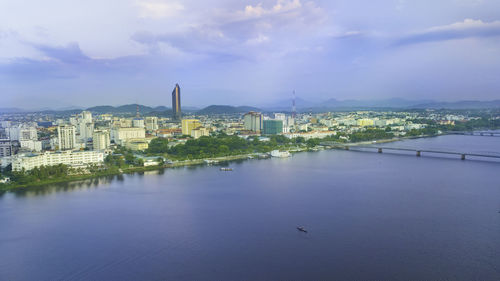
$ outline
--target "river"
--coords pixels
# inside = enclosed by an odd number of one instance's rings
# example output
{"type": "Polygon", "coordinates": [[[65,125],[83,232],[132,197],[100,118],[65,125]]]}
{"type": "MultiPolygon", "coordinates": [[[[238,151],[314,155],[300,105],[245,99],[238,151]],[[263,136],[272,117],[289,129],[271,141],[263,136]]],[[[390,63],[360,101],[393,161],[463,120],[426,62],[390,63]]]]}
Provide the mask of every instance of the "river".
{"type": "MultiPolygon", "coordinates": [[[[218,166],[187,167],[101,178],[15,192],[0,194],[0,280],[334,280],[499,280],[500,273],[500,161],[459,160],[458,156],[440,157],[364,152],[330,150],[307,153],[299,153],[290,158],[231,162],[232,172],[221,172],[218,166]],[[305,226],[309,233],[297,232],[298,224],[305,226]]],[[[384,145],[464,152],[500,153],[500,138],[455,135],[402,141],[384,145]]]]}

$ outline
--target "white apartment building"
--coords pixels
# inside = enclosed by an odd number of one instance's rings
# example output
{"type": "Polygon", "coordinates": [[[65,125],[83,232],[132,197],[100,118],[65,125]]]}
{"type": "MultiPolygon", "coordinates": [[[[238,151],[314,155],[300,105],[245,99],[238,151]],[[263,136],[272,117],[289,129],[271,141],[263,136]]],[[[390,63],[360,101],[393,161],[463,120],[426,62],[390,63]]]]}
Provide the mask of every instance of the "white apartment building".
{"type": "Polygon", "coordinates": [[[41,141],[33,140],[21,140],[19,141],[21,149],[22,148],[26,148],[32,151],[41,152],[42,150],[42,143],[41,141]]]}
{"type": "Polygon", "coordinates": [[[110,146],[110,135],[109,131],[105,130],[101,130],[103,131],[94,131],[93,134],[92,138],[93,142],[93,150],[96,151],[102,151],[108,149],[110,146]]]}
{"type": "Polygon", "coordinates": [[[146,117],[145,120],[145,125],[147,130],[149,131],[153,131],[158,129],[159,128],[158,123],[158,117],[156,117],[152,116],[154,117],[146,117]]]}
{"type": "Polygon", "coordinates": [[[6,128],[6,131],[5,129],[7,135],[10,140],[36,140],[38,139],[37,132],[36,128],[29,126],[19,125],[15,127],[6,128]]]}
{"type": "Polygon", "coordinates": [[[145,126],[145,124],[144,119],[140,118],[134,118],[132,121],[132,126],[136,128],[144,128],[145,126]]]}
{"type": "Polygon", "coordinates": [[[75,127],[71,125],[60,125],[62,126],[58,126],[58,144],[59,150],[67,150],[74,149],[76,145],[76,140],[75,127]]]}
{"type": "Polygon", "coordinates": [[[74,167],[85,167],[90,164],[102,164],[104,160],[104,153],[93,151],[75,151],[67,150],[69,151],[47,152],[41,154],[17,155],[12,157],[12,169],[15,171],[30,170],[36,167],[45,166],[52,166],[62,164],[74,167]]]}
{"type": "Polygon", "coordinates": [[[111,140],[118,144],[124,144],[127,140],[134,139],[141,139],[145,138],[145,129],[143,128],[118,128],[114,127],[116,128],[112,128],[110,136],[111,136],[111,140]]]}
{"type": "Polygon", "coordinates": [[[79,139],[83,141],[87,141],[88,139],[92,138],[94,129],[94,124],[90,122],[91,123],[85,123],[81,122],[79,125],[80,138],[79,139]]]}
{"type": "Polygon", "coordinates": [[[82,123],[92,123],[92,113],[88,111],[82,111],[81,115],[81,119],[82,123]]]}

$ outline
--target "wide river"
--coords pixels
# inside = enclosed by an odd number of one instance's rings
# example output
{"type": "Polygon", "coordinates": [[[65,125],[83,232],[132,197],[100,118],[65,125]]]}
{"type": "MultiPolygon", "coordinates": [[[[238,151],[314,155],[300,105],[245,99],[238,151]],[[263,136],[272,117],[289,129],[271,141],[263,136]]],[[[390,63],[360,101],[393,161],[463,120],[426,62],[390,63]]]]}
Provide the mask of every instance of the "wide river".
{"type": "MultiPolygon", "coordinates": [[[[458,155],[447,158],[383,153],[344,151],[321,151],[308,153],[300,153],[285,159],[251,160],[228,164],[235,170],[222,173],[217,165],[170,169],[143,174],[125,175],[0,194],[0,280],[500,280],[500,161],[460,160],[458,155]],[[309,233],[297,231],[298,224],[305,226],[309,233]]],[[[500,137],[442,136],[385,144],[390,146],[441,149],[451,151],[500,154],[500,137]]]]}

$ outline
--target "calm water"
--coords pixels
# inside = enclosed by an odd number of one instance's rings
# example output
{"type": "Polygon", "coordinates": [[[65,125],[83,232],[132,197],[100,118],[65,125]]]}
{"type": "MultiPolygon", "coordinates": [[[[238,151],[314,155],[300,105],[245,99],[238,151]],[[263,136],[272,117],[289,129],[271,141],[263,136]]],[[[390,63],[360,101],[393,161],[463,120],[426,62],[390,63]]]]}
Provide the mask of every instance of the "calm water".
{"type": "MultiPolygon", "coordinates": [[[[234,172],[220,172],[217,166],[173,169],[141,175],[127,175],[56,186],[25,192],[7,193],[0,196],[0,280],[326,280],[500,280],[500,162],[476,161],[345,151],[323,151],[314,153],[302,153],[287,159],[253,160],[230,164],[234,172]],[[296,225],[304,225],[310,231],[306,234],[296,231],[296,225]]],[[[500,137],[445,136],[436,138],[414,140],[390,144],[402,147],[437,148],[458,151],[500,153],[500,137]]]]}

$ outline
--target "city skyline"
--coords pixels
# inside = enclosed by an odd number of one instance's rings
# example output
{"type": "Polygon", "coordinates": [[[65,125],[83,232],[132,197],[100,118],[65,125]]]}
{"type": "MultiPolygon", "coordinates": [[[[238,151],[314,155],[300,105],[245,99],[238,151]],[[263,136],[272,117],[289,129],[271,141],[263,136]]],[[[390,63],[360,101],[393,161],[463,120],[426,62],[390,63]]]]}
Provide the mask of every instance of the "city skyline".
{"type": "Polygon", "coordinates": [[[56,107],[131,104],[169,105],[164,95],[177,81],[189,95],[182,99],[185,104],[198,107],[211,104],[260,105],[290,98],[291,91],[296,88],[298,96],[306,100],[345,99],[382,99],[386,98],[431,99],[442,101],[469,100],[494,100],[498,94],[500,67],[500,18],[495,11],[500,10],[500,2],[491,0],[448,0],[439,2],[377,1],[369,3],[358,1],[329,1],[317,0],[227,1],[223,0],[212,2],[143,0],[135,1],[70,3],[57,1],[23,3],[4,1],[5,9],[0,9],[0,91],[4,99],[2,107],[56,107]],[[91,17],[81,11],[94,11],[91,17]]]}

